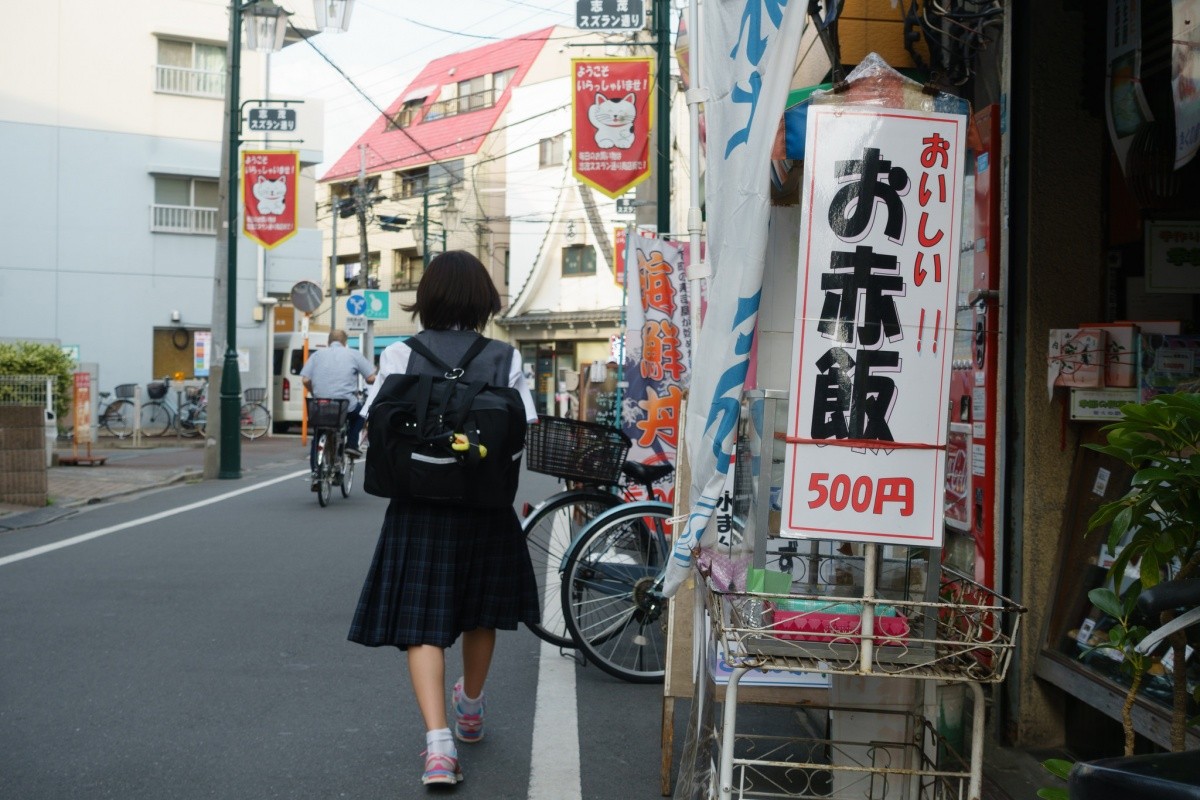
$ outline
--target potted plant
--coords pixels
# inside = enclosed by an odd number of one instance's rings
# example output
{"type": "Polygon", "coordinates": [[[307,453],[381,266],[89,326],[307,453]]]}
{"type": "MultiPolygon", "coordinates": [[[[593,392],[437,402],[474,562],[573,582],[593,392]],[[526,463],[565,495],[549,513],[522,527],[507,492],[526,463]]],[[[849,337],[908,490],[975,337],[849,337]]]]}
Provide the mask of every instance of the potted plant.
{"type": "MultiPolygon", "coordinates": [[[[1108,443],[1085,446],[1123,461],[1135,471],[1129,491],[1122,497],[1100,507],[1089,520],[1088,531],[1108,528],[1108,550],[1115,555],[1104,586],[1088,594],[1094,605],[1117,620],[1101,647],[1114,648],[1123,656],[1123,668],[1132,678],[1122,711],[1126,756],[1133,753],[1134,730],[1130,711],[1151,662],[1134,649],[1149,631],[1133,614],[1137,594],[1167,578],[1184,579],[1200,576],[1200,393],[1162,394],[1143,404],[1124,404],[1121,419],[1103,427],[1108,443]],[[1136,573],[1135,581],[1125,578],[1136,573]]],[[[1182,630],[1168,639],[1173,652],[1171,750],[1184,750],[1188,701],[1185,673],[1186,634],[1182,630]]],[[[1167,611],[1148,627],[1156,627],[1174,618],[1174,611],[1167,611]]]]}

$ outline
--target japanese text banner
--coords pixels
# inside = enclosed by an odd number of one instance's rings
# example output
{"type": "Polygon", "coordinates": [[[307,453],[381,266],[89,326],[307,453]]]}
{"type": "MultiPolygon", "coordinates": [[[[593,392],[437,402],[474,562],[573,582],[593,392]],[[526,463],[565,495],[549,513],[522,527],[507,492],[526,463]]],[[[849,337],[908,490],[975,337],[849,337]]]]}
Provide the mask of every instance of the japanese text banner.
{"type": "Polygon", "coordinates": [[[269,250],[298,233],[296,211],[298,198],[297,183],[299,168],[298,151],[242,151],[243,233],[269,250]]]}
{"type": "MultiPolygon", "coordinates": [[[[624,375],[627,385],[622,416],[623,428],[633,443],[628,459],[644,463],[676,463],[682,399],[690,379],[690,309],[682,247],[678,244],[634,233],[628,237],[627,262],[625,271],[627,300],[624,375]]],[[[658,499],[673,501],[673,490],[661,492],[658,499]]]]}
{"type": "Polygon", "coordinates": [[[957,115],[875,108],[813,106],[808,121],[793,370],[783,493],[783,535],[940,547],[944,517],[943,501],[953,327],[958,274],[966,119],[957,115]]]}
{"type": "Polygon", "coordinates": [[[652,121],[651,58],[572,59],[574,83],[572,95],[572,172],[577,179],[615,199],[647,178],[650,172],[650,145],[649,133],[652,121]]]}

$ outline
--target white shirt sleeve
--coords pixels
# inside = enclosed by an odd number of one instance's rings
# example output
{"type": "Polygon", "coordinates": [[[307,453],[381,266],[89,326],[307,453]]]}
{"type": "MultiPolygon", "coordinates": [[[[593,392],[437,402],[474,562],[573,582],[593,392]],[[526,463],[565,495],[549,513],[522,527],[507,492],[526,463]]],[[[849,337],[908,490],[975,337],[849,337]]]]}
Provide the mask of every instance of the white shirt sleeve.
{"type": "Polygon", "coordinates": [[[528,422],[537,422],[538,416],[529,384],[525,376],[520,352],[514,347],[512,363],[510,368],[509,383],[510,387],[518,390],[524,404],[528,422]]]}
{"type": "Polygon", "coordinates": [[[404,374],[407,370],[411,349],[401,342],[395,342],[384,349],[380,356],[378,373],[374,383],[368,385],[368,393],[363,406],[359,411],[360,415],[366,416],[379,390],[388,376],[392,374],[404,374]]]}

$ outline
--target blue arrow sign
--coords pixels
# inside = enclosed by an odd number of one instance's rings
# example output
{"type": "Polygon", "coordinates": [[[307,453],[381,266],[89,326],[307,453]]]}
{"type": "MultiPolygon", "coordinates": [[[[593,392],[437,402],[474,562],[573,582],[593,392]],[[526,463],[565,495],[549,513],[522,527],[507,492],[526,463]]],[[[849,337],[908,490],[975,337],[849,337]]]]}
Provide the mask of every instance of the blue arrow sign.
{"type": "Polygon", "coordinates": [[[367,306],[366,298],[361,294],[356,293],[349,296],[346,301],[346,307],[348,314],[355,316],[362,316],[367,306]]]}

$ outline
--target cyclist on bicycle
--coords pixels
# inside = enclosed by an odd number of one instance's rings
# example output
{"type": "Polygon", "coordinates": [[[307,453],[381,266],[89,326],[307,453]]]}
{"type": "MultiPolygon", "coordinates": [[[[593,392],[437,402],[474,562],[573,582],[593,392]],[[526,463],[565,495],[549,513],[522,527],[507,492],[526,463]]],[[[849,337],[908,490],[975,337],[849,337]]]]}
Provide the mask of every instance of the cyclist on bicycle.
{"type": "MultiPolygon", "coordinates": [[[[373,364],[361,354],[346,347],[347,334],[344,330],[334,329],[329,332],[328,347],[318,350],[309,356],[300,373],[303,384],[314,398],[347,399],[347,435],[345,453],[354,458],[360,457],[359,438],[364,422],[363,418],[358,414],[359,399],[356,393],[359,388],[358,379],[360,374],[367,384],[374,383],[377,371],[373,364]]],[[[313,437],[310,453],[310,466],[316,471],[317,438],[313,437]]]]}

